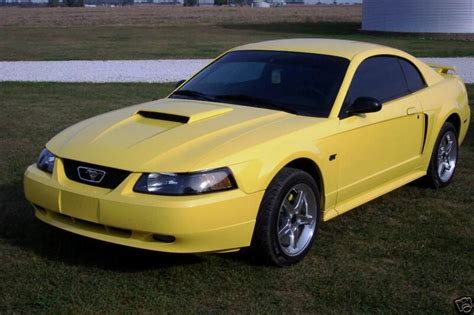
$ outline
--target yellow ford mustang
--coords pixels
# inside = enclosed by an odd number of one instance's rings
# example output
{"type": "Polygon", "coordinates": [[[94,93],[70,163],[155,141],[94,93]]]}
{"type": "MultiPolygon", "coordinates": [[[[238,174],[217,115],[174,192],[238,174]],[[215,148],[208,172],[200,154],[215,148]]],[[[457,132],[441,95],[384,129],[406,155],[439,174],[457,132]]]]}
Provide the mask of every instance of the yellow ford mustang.
{"type": "Polygon", "coordinates": [[[68,231],[108,242],[157,251],[182,253],[231,251],[250,246],[254,253],[266,262],[282,266],[300,261],[311,248],[319,224],[423,176],[435,189],[449,184],[454,175],[458,156],[458,147],[465,137],[470,117],[466,90],[463,82],[446,67],[428,65],[401,51],[373,44],[336,40],[302,39],[272,41],[241,46],[224,54],[180,86],[167,98],[122,109],[85,120],[63,131],[47,143],[37,162],[26,170],[24,184],[26,198],[34,205],[36,216],[42,221],[68,231]]]}

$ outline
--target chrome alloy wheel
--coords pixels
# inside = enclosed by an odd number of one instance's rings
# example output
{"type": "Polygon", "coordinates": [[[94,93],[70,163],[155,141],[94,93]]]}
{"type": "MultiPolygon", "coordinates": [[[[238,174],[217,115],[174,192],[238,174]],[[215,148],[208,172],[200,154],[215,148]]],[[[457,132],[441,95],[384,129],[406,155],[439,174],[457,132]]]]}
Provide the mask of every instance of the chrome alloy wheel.
{"type": "Polygon", "coordinates": [[[291,188],[284,198],[279,210],[277,224],[278,242],[283,252],[289,256],[295,256],[304,251],[311,242],[317,222],[317,204],[315,196],[310,186],[303,184],[297,184],[291,188]]]}
{"type": "Polygon", "coordinates": [[[456,135],[453,131],[449,130],[443,136],[441,140],[438,148],[437,161],[437,172],[440,180],[444,183],[450,180],[453,175],[456,166],[458,150],[457,143],[456,135]]]}

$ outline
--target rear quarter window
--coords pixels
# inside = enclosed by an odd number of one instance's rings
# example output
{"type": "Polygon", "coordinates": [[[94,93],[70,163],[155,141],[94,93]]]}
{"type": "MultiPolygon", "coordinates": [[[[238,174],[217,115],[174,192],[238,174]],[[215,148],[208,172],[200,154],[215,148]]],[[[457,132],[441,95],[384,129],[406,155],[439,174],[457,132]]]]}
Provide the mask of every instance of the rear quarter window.
{"type": "Polygon", "coordinates": [[[415,92],[422,89],[426,87],[426,84],[422,76],[417,68],[410,62],[404,59],[399,59],[400,64],[403,70],[408,86],[408,87],[411,92],[415,92]]]}

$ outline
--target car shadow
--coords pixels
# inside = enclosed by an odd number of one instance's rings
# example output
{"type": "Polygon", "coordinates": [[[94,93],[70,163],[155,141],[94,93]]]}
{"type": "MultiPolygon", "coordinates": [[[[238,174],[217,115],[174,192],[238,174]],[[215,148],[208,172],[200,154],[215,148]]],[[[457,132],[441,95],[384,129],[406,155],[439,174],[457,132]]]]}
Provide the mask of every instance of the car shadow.
{"type": "Polygon", "coordinates": [[[145,270],[158,269],[179,265],[189,265],[202,263],[207,260],[203,255],[185,254],[171,254],[138,249],[108,243],[84,237],[61,230],[43,223],[35,218],[32,206],[24,199],[22,183],[18,181],[13,183],[0,185],[0,239],[10,245],[50,260],[62,262],[69,265],[80,265],[122,272],[133,272],[145,270]]]}

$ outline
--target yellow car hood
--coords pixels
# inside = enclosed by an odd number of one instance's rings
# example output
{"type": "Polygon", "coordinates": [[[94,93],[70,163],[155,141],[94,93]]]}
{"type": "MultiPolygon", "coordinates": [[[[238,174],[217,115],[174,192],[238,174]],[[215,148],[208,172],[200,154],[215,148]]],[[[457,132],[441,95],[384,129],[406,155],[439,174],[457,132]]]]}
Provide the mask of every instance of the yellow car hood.
{"type": "MultiPolygon", "coordinates": [[[[254,131],[264,126],[276,125],[274,128],[279,128],[275,123],[295,116],[284,112],[243,106],[199,101],[171,99],[163,99],[126,108],[100,115],[81,122],[61,132],[47,143],[47,148],[59,157],[138,172],[150,172],[154,171],[169,172],[184,172],[191,171],[198,161],[206,156],[208,160],[211,151],[222,144],[244,135],[252,137],[254,131]]],[[[234,147],[236,152],[243,148],[234,147]]]]}

